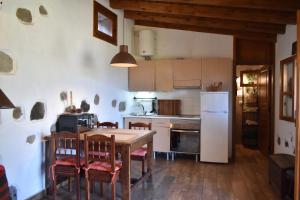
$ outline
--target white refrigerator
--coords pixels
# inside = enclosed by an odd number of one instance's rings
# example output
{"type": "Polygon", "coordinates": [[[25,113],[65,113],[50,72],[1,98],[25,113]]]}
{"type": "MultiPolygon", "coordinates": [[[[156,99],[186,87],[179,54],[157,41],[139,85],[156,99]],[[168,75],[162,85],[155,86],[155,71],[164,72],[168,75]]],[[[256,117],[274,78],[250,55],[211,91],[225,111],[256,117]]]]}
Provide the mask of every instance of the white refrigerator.
{"type": "Polygon", "coordinates": [[[229,96],[228,92],[200,92],[201,124],[201,133],[200,156],[200,160],[203,162],[228,163],[228,144],[229,120],[228,121],[229,114],[229,96]]]}

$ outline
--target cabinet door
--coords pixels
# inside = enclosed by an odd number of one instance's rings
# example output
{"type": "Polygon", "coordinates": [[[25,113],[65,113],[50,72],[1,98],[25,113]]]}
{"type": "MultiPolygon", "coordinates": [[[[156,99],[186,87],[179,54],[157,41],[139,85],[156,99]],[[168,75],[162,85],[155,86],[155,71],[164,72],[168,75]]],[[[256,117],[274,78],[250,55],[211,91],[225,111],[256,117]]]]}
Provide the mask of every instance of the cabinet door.
{"type": "Polygon", "coordinates": [[[202,75],[201,59],[188,59],[186,60],[173,60],[173,65],[174,83],[174,87],[177,88],[190,88],[188,87],[200,88],[201,86],[201,73],[202,75]]]}
{"type": "Polygon", "coordinates": [[[154,91],[155,89],[155,61],[152,60],[148,61],[140,60],[142,61],[137,61],[138,65],[138,67],[130,68],[128,70],[128,87],[130,91],[154,91]]]}
{"type": "Polygon", "coordinates": [[[211,84],[215,82],[217,83],[222,81],[223,85],[223,90],[226,91],[231,91],[232,85],[232,75],[233,65],[231,59],[223,58],[203,58],[202,61],[202,89],[204,90],[211,84]]]}
{"type": "Polygon", "coordinates": [[[159,91],[172,91],[173,89],[173,74],[172,61],[170,60],[157,60],[156,63],[156,90],[159,91]]]}
{"type": "Polygon", "coordinates": [[[162,152],[170,152],[170,120],[168,119],[152,119],[152,123],[153,125],[152,129],[156,131],[156,134],[154,135],[153,142],[153,151],[162,152]]]}

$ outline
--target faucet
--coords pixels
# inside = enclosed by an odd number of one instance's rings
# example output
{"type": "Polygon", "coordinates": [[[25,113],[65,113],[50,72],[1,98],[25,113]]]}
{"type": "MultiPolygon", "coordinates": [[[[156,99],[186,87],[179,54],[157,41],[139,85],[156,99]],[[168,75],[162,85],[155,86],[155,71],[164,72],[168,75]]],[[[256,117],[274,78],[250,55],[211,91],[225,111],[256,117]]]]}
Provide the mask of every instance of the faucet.
{"type": "Polygon", "coordinates": [[[142,115],[145,115],[145,110],[144,106],[140,103],[137,103],[137,105],[141,108],[142,112],[142,115]]]}

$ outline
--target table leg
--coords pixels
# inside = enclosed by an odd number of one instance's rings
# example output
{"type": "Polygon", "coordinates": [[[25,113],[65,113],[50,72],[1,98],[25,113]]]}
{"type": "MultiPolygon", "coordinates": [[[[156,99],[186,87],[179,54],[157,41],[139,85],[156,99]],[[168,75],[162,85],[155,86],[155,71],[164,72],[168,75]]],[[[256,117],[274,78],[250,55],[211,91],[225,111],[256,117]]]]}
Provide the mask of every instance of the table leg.
{"type": "Polygon", "coordinates": [[[131,185],[130,180],[131,176],[130,171],[131,166],[130,151],[130,146],[124,146],[121,151],[122,161],[122,166],[120,175],[122,188],[122,199],[125,200],[130,200],[131,198],[131,185]]]}
{"type": "Polygon", "coordinates": [[[45,187],[46,193],[47,195],[51,195],[52,193],[51,189],[52,187],[51,188],[52,185],[49,172],[50,172],[50,168],[51,160],[51,142],[49,141],[47,141],[44,143],[45,147],[45,165],[44,163],[45,167],[45,187]]]}
{"type": "Polygon", "coordinates": [[[153,147],[153,140],[151,140],[151,141],[147,143],[147,172],[150,172],[151,174],[152,168],[152,161],[153,157],[152,159],[153,147]]]}

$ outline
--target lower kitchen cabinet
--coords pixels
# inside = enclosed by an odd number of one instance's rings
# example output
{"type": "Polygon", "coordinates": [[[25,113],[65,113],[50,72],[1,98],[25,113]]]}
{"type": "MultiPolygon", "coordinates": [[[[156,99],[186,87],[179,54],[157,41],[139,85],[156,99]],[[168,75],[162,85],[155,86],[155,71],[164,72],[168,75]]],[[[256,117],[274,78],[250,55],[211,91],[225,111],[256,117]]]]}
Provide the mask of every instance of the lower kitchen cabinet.
{"type": "Polygon", "coordinates": [[[154,152],[166,152],[164,153],[170,152],[170,120],[168,119],[152,119],[152,129],[156,131],[157,132],[154,136],[153,140],[154,140],[153,144],[153,148],[154,152]]]}

